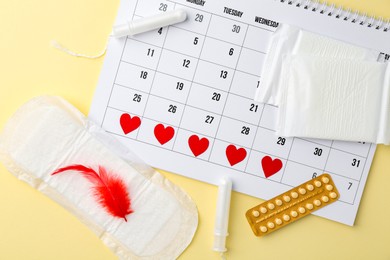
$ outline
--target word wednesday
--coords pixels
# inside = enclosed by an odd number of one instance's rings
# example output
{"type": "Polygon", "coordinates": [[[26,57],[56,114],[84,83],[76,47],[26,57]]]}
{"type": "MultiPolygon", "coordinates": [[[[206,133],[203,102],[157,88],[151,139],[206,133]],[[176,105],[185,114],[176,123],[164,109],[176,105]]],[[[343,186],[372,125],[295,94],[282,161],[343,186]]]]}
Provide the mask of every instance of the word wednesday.
{"type": "Polygon", "coordinates": [[[256,16],[255,18],[255,22],[257,23],[264,24],[271,27],[278,27],[279,23],[274,21],[270,20],[260,17],[256,16]]]}

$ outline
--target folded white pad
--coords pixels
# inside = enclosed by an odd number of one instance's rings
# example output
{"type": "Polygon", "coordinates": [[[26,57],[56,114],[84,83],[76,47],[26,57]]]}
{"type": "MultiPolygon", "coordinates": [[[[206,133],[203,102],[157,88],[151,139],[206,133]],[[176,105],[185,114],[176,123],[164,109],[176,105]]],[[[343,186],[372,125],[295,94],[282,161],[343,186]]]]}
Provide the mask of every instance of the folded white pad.
{"type": "Polygon", "coordinates": [[[281,96],[278,118],[277,134],[283,136],[293,136],[336,140],[355,141],[361,141],[386,144],[390,144],[390,63],[384,63],[346,59],[324,58],[312,56],[294,55],[287,58],[283,66],[281,84],[284,89],[281,96]]]}
{"type": "Polygon", "coordinates": [[[300,28],[286,24],[281,24],[272,35],[267,55],[264,63],[260,80],[260,84],[255,95],[255,100],[259,102],[279,106],[280,94],[284,91],[280,83],[283,64],[287,56],[294,55],[311,55],[320,57],[337,58],[348,58],[356,60],[377,61],[380,52],[360,47],[306,31],[300,28]]]}
{"type": "Polygon", "coordinates": [[[20,108],[9,121],[0,137],[0,159],[10,172],[59,203],[75,215],[100,237],[102,241],[122,259],[173,259],[179,256],[190,243],[197,228],[198,220],[196,205],[182,190],[163,177],[157,172],[144,164],[118,142],[86,118],[76,109],[61,98],[44,96],[32,100],[20,108]],[[89,174],[81,171],[69,170],[52,175],[57,169],[72,165],[83,165],[91,170],[89,174]],[[115,216],[115,203],[124,204],[126,217],[115,216]],[[124,190],[118,192],[118,182],[124,190]],[[111,181],[112,186],[100,185],[111,181]],[[98,192],[107,192],[104,196],[99,196],[98,192]],[[122,203],[126,196],[129,201],[122,203]]]}

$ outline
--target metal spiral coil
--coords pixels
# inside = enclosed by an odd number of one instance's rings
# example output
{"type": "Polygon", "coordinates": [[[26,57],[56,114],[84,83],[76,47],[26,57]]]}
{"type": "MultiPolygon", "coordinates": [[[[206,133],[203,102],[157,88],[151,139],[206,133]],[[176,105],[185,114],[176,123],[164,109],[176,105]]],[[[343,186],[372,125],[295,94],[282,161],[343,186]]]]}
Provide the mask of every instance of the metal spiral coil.
{"type": "Polygon", "coordinates": [[[341,6],[338,7],[334,4],[328,5],[326,1],[321,3],[320,0],[278,0],[282,3],[285,3],[289,5],[319,13],[320,14],[346,21],[363,26],[367,26],[367,27],[386,32],[390,32],[390,18],[385,22],[382,17],[368,16],[366,13],[362,14],[358,11],[354,11],[350,9],[345,9],[341,6]]]}

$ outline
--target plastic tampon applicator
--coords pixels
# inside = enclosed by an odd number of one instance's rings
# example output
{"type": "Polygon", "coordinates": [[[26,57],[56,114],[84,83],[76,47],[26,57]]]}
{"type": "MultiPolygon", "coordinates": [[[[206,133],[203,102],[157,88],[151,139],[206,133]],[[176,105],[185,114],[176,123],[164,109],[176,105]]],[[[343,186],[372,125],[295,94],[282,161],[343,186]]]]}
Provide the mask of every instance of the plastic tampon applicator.
{"type": "Polygon", "coordinates": [[[226,241],[226,236],[228,236],[228,227],[229,215],[231,195],[232,186],[232,182],[230,179],[224,178],[221,182],[218,189],[218,197],[217,201],[216,214],[214,234],[214,243],[213,250],[222,253],[228,251],[225,245],[226,241]]]}
{"type": "Polygon", "coordinates": [[[186,11],[179,9],[178,10],[168,11],[154,16],[137,19],[127,23],[118,25],[113,27],[113,37],[121,37],[125,36],[130,35],[130,36],[149,31],[159,28],[178,23],[182,22],[186,20],[187,16],[186,11]]]}

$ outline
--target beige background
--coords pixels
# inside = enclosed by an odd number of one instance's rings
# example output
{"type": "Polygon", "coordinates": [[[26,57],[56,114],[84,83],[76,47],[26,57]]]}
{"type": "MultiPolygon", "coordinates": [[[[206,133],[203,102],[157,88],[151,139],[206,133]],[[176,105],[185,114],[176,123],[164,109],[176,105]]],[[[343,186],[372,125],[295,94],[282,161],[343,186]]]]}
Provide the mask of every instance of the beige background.
{"type": "MultiPolygon", "coordinates": [[[[54,38],[73,50],[91,54],[99,53],[104,47],[118,8],[119,0],[112,1],[94,0],[31,0],[15,1],[0,0],[0,129],[17,108],[32,97],[44,94],[59,95],[70,101],[84,113],[88,112],[104,58],[93,60],[75,58],[51,48],[48,43],[54,38]]],[[[390,147],[382,146],[378,147],[368,180],[355,227],[350,227],[314,216],[310,216],[267,237],[258,238],[253,235],[244,216],[246,210],[262,201],[234,192],[232,196],[227,259],[390,259],[390,147]]],[[[101,243],[99,239],[74,217],[58,205],[24,183],[16,179],[0,164],[0,259],[115,259],[116,257],[101,243]]],[[[217,191],[216,187],[165,172],[161,172],[168,178],[187,191],[197,204],[200,216],[199,227],[192,243],[182,255],[180,259],[219,259],[219,255],[211,250],[213,239],[213,229],[217,191]]],[[[379,17],[390,18],[390,0],[333,0],[327,1],[379,17]]]]}

